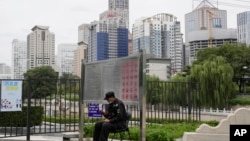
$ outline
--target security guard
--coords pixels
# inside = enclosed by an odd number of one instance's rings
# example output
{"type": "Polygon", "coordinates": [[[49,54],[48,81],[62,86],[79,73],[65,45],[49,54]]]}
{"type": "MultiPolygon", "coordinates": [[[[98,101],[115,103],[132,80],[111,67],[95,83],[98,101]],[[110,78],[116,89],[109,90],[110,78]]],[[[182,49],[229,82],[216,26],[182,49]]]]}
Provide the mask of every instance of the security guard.
{"type": "Polygon", "coordinates": [[[123,128],[126,126],[126,112],[124,104],[122,101],[116,98],[114,92],[107,92],[105,96],[104,100],[107,100],[109,104],[108,103],[108,107],[107,112],[100,111],[103,115],[105,117],[104,121],[100,122],[97,122],[95,125],[94,133],[93,137],[93,141],[107,141],[109,133],[115,130],[123,128]]]}

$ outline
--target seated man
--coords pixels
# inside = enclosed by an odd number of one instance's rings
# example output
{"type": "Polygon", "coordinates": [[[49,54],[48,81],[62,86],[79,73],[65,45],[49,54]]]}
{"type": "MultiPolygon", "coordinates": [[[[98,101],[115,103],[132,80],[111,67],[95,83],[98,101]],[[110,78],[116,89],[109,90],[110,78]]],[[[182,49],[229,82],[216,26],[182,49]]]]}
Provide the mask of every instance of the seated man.
{"type": "Polygon", "coordinates": [[[98,122],[95,125],[94,133],[93,137],[93,141],[107,141],[109,133],[115,130],[123,128],[126,126],[126,112],[124,104],[122,101],[116,98],[114,92],[107,92],[104,99],[108,101],[108,107],[107,112],[105,112],[101,111],[105,118],[104,121],[98,122]]]}

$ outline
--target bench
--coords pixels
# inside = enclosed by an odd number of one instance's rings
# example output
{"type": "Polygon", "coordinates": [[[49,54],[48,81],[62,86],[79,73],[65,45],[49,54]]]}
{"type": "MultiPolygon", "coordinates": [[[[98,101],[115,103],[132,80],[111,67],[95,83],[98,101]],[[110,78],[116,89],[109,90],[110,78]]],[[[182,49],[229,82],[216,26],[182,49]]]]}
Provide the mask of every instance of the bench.
{"type": "Polygon", "coordinates": [[[79,138],[79,133],[77,132],[70,132],[66,133],[63,133],[63,141],[70,141],[71,138],[79,138]]]}

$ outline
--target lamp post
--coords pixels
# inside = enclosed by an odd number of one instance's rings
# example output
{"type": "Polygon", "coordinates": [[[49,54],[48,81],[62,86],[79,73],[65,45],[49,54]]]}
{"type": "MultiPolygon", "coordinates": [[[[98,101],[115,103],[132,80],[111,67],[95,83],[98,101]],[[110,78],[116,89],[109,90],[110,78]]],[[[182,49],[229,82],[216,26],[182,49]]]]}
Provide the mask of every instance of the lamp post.
{"type": "Polygon", "coordinates": [[[248,77],[246,73],[248,68],[247,66],[243,66],[242,68],[243,72],[242,78],[243,82],[243,95],[246,95],[246,87],[247,79],[248,77]]]}

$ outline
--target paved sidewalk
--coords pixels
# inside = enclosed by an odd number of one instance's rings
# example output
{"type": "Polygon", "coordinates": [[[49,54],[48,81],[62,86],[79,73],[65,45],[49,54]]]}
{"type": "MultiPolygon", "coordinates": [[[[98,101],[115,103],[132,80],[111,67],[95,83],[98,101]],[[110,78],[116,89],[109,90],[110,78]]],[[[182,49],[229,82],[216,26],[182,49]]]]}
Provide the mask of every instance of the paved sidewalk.
{"type": "MultiPolygon", "coordinates": [[[[31,136],[30,139],[30,141],[63,141],[62,137],[46,136],[31,136]]],[[[4,138],[0,138],[0,141],[26,141],[26,136],[21,136],[19,137],[14,137],[4,138]]],[[[77,141],[80,139],[76,138],[73,138],[69,141],[77,141]]],[[[89,138],[87,139],[83,139],[83,141],[91,141],[93,140],[89,138]]],[[[121,141],[119,140],[115,140],[115,139],[112,141],[121,141]]],[[[108,140],[111,141],[111,139],[108,140]]],[[[124,141],[126,141],[125,139],[124,141]]]]}
{"type": "MultiPolygon", "coordinates": [[[[30,139],[32,141],[62,141],[62,137],[45,136],[31,136],[30,139]]],[[[19,137],[12,137],[4,138],[0,138],[0,141],[26,141],[26,136],[21,136],[19,137]]]]}

